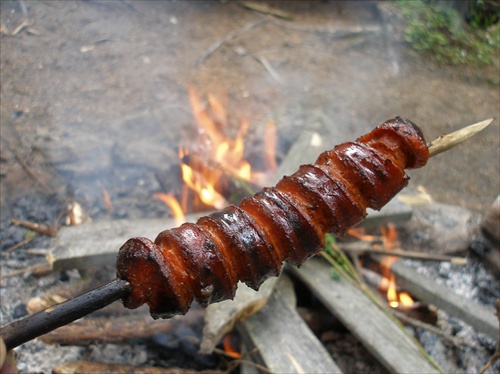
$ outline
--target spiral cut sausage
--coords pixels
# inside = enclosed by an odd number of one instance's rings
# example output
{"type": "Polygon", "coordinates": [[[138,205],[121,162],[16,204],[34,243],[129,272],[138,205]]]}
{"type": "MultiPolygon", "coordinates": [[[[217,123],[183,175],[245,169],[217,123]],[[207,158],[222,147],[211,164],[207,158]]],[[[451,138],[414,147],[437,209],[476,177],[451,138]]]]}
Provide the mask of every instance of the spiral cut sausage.
{"type": "Polygon", "coordinates": [[[193,300],[204,306],[210,303],[233,298],[240,280],[256,290],[267,277],[278,275],[284,261],[298,266],[323,248],[325,232],[340,236],[364,219],[367,207],[379,210],[407,184],[409,179],[404,170],[425,166],[429,155],[421,130],[408,120],[397,117],[384,123],[354,142],[343,143],[321,154],[314,164],[302,165],[296,173],[285,177],[274,187],[264,189],[252,197],[246,198],[237,206],[231,206],[198,220],[196,224],[186,223],[177,228],[161,232],[154,242],[146,238],[131,238],[120,248],[117,261],[117,276],[132,283],[132,292],[122,300],[127,308],[135,308],[147,302],[153,318],[164,318],[187,312],[193,300]]]}

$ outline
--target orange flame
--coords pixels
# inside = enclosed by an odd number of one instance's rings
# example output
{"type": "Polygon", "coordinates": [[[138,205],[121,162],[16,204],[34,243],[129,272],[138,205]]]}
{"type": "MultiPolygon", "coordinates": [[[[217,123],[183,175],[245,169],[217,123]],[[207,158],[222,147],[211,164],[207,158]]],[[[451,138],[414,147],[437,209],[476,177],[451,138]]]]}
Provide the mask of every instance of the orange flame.
{"type": "MultiPolygon", "coordinates": [[[[398,259],[396,256],[387,256],[381,261],[380,265],[382,269],[382,274],[388,281],[387,295],[388,305],[393,308],[403,307],[408,308],[414,304],[414,301],[410,295],[406,292],[398,292],[395,276],[390,270],[391,265],[398,259]]],[[[394,225],[388,223],[387,227],[382,227],[382,238],[385,248],[390,251],[400,247],[397,231],[394,225]]]]}
{"type": "Polygon", "coordinates": [[[156,199],[160,200],[166,204],[171,210],[178,226],[185,222],[185,218],[182,207],[181,206],[177,200],[173,195],[169,194],[159,193],[157,193],[153,195],[156,199]]]}
{"type": "Polygon", "coordinates": [[[374,236],[365,234],[365,232],[364,228],[360,227],[356,227],[348,230],[348,235],[349,235],[359,240],[366,241],[373,241],[377,238],[374,236]]]}
{"type": "Polygon", "coordinates": [[[228,114],[221,101],[214,94],[209,94],[204,102],[191,86],[188,91],[190,103],[195,121],[198,127],[198,136],[187,146],[180,146],[178,154],[181,164],[181,171],[184,184],[183,189],[178,201],[171,196],[167,198],[163,197],[156,197],[163,201],[174,211],[184,212],[203,209],[207,206],[222,209],[229,204],[222,194],[228,192],[228,188],[233,179],[239,179],[262,185],[277,168],[275,148],[276,144],[276,126],[272,121],[268,122],[265,129],[264,148],[263,158],[266,164],[266,172],[254,173],[250,164],[245,158],[244,138],[249,128],[249,123],[246,119],[241,120],[237,129],[233,131],[233,137],[226,136],[226,132],[231,130],[228,114]]]}
{"type": "Polygon", "coordinates": [[[198,193],[198,195],[202,202],[217,209],[223,209],[228,204],[225,198],[216,191],[214,187],[215,183],[214,181],[210,180],[212,178],[204,178],[200,173],[194,172],[192,168],[188,165],[182,164],[181,167],[182,172],[183,180],[189,188],[198,193]]]}
{"type": "Polygon", "coordinates": [[[233,347],[233,342],[231,336],[231,334],[228,334],[224,336],[222,344],[224,350],[227,355],[233,358],[237,359],[241,358],[241,354],[238,350],[233,347]]]}
{"type": "Polygon", "coordinates": [[[228,126],[228,117],[223,105],[213,94],[208,94],[208,108],[203,104],[193,88],[189,88],[189,97],[194,117],[199,127],[200,136],[206,140],[201,143],[201,147],[205,146],[205,149],[198,149],[197,151],[204,154],[209,160],[224,166],[224,171],[245,180],[251,180],[251,166],[244,158],[244,139],[249,127],[248,121],[242,120],[235,138],[231,139],[224,135],[224,131],[228,126]]]}

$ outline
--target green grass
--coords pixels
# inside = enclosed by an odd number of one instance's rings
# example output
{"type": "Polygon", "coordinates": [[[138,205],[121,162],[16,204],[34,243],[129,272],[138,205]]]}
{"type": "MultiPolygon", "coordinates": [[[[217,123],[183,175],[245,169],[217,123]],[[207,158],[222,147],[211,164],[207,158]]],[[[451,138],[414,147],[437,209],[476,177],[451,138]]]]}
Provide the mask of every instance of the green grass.
{"type": "Polygon", "coordinates": [[[500,29],[498,22],[485,29],[469,26],[453,8],[442,7],[431,3],[419,0],[412,0],[408,1],[398,0],[397,5],[408,22],[405,32],[405,38],[415,51],[432,57],[443,64],[481,66],[492,64],[499,66],[500,29]]]}

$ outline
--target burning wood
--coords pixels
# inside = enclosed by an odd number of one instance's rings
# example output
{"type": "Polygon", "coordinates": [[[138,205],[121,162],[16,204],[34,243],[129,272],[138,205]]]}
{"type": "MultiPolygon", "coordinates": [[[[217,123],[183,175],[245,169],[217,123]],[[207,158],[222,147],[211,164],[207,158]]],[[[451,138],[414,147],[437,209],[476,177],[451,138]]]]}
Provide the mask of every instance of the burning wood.
{"type": "MultiPolygon", "coordinates": [[[[222,209],[229,204],[227,198],[231,201],[239,201],[244,197],[251,195],[259,188],[256,182],[260,183],[276,170],[275,148],[276,144],[276,128],[271,121],[267,124],[264,142],[264,160],[268,166],[266,174],[253,172],[250,164],[244,157],[244,139],[249,127],[248,121],[242,120],[235,136],[231,138],[225,134],[229,125],[228,115],[222,103],[215,95],[208,94],[208,104],[204,104],[193,88],[189,88],[189,96],[194,118],[197,124],[197,138],[188,145],[179,147],[180,166],[184,187],[180,197],[160,197],[172,209],[172,204],[180,206],[183,213],[205,210],[211,208],[222,209]],[[188,208],[188,190],[193,192],[195,201],[188,208]],[[175,203],[172,199],[179,201],[175,203]]],[[[178,211],[174,216],[180,216],[178,211]]]]}

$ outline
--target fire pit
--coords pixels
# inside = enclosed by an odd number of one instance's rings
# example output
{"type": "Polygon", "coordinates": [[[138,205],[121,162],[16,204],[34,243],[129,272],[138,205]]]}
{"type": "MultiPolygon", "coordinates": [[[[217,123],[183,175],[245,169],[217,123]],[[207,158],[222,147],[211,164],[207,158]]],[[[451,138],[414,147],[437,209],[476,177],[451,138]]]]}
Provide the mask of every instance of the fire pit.
{"type": "MultiPolygon", "coordinates": [[[[329,4],[302,1],[292,5],[272,4],[295,16],[292,22],[230,4],[211,2],[166,3],[82,2],[63,4],[18,2],[2,2],[2,53],[2,191],[2,236],[1,325],[26,315],[35,296],[62,291],[56,301],[92,287],[83,281],[91,277],[106,283],[114,276],[113,259],[123,240],[136,235],[153,237],[168,226],[164,219],[179,205],[185,212],[218,209],[267,183],[271,175],[283,176],[309,160],[306,153],[315,156],[332,145],[358,136],[380,121],[402,112],[430,129],[431,138],[479,118],[497,115],[498,92],[490,87],[442,77],[442,70],[428,71],[418,58],[396,53],[401,45],[385,35],[387,22],[378,3],[329,4]],[[212,126],[225,130],[228,141],[209,157],[202,148],[220,137],[220,132],[208,132],[212,126]],[[213,190],[193,179],[195,174],[212,177],[213,190]],[[250,180],[243,160],[255,167],[250,180]],[[276,172],[277,165],[293,164],[290,170],[276,172]],[[221,17],[238,11],[239,18],[221,17]],[[223,162],[217,156],[232,151],[223,162]],[[402,95],[402,87],[414,87],[402,95]],[[209,127],[194,127],[195,121],[209,127]],[[67,221],[69,228],[59,229],[67,221]]],[[[200,357],[196,352],[201,338],[201,312],[157,325],[140,313],[119,317],[123,312],[112,309],[82,322],[84,331],[94,325],[97,333],[89,338],[72,329],[63,336],[79,340],[52,340],[70,346],[53,346],[37,340],[17,349],[20,370],[51,370],[58,362],[84,361],[88,371],[105,370],[91,365],[101,362],[138,366],[183,367],[187,369],[233,369],[226,353],[200,357]],[[101,334],[119,318],[124,331],[133,333],[100,342],[101,334]],[[166,329],[165,335],[151,337],[159,329],[166,329]]],[[[332,351],[335,368],[348,372],[361,368],[399,370],[395,363],[370,347],[368,339],[339,317],[323,310],[329,306],[314,285],[305,293],[312,301],[304,302],[301,288],[310,281],[304,273],[292,273],[293,287],[284,279],[270,299],[270,304],[241,325],[241,338],[246,349],[236,361],[243,369],[252,359],[266,366],[273,356],[261,357],[273,340],[255,335],[277,305],[287,305],[292,322],[298,316],[291,304],[293,292],[311,312],[321,299],[323,313],[338,326],[314,329],[322,344],[310,343],[319,356],[332,351]],[[350,363],[346,356],[362,357],[367,351],[373,359],[350,363]],[[348,355],[332,344],[342,336],[348,355]]],[[[498,178],[495,150],[499,146],[495,131],[489,128],[487,134],[451,156],[444,155],[423,174],[411,175],[415,186],[423,184],[435,199],[484,210],[495,197],[498,178]]],[[[458,359],[446,350],[451,340],[440,340],[420,327],[415,334],[433,358],[446,370],[479,370],[493,353],[496,341],[474,325],[455,320],[454,312],[438,304],[438,321],[450,323],[442,330],[467,342],[458,359]]],[[[470,262],[465,266],[404,261],[405,266],[454,280],[456,273],[472,273],[480,293],[498,284],[479,263],[470,262]]],[[[280,356],[298,371],[305,371],[301,355],[280,356]]],[[[477,300],[493,316],[494,291],[477,300]]],[[[411,208],[391,212],[390,219],[410,218],[411,208]]],[[[416,291],[412,296],[426,301],[416,291]]],[[[297,331],[308,331],[304,323],[297,331]]]]}

